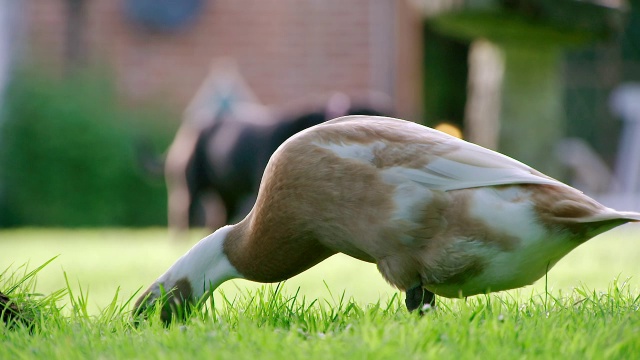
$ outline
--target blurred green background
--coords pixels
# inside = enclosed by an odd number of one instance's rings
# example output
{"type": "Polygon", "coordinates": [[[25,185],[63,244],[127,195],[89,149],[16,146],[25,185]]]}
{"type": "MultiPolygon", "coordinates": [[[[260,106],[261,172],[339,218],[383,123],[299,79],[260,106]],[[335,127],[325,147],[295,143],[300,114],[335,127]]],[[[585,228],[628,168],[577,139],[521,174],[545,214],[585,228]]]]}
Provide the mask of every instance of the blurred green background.
{"type": "MultiPolygon", "coordinates": [[[[604,186],[580,189],[602,200],[616,190],[612,179],[620,171],[620,142],[626,123],[609,107],[611,93],[622,84],[640,81],[640,21],[638,1],[512,0],[356,0],[345,4],[308,1],[253,1],[240,7],[231,0],[194,0],[157,4],[147,0],[65,0],[45,2],[32,1],[0,3],[0,227],[142,227],[167,225],[167,196],[162,172],[149,173],[144,161],[154,157],[160,164],[182,120],[181,115],[217,60],[229,58],[262,105],[273,108],[310,94],[337,91],[348,93],[377,92],[389,97],[395,116],[434,126],[447,122],[458,128],[466,139],[504,153],[571,184],[589,184],[589,179],[604,174],[604,186]],[[603,166],[596,170],[586,168],[585,161],[562,159],[555,148],[566,138],[579,138],[589,149],[588,159],[603,166]]],[[[625,198],[640,196],[639,188],[625,198]]]]}
{"type": "Polygon", "coordinates": [[[162,177],[155,178],[145,173],[137,159],[137,146],[146,146],[160,153],[168,146],[173,135],[171,111],[158,106],[127,108],[118,101],[115,86],[109,73],[95,69],[85,70],[60,79],[32,67],[20,70],[8,88],[0,148],[0,176],[5,190],[1,199],[0,226],[80,227],[113,226],[146,226],[166,224],[166,191],[162,177]]]}

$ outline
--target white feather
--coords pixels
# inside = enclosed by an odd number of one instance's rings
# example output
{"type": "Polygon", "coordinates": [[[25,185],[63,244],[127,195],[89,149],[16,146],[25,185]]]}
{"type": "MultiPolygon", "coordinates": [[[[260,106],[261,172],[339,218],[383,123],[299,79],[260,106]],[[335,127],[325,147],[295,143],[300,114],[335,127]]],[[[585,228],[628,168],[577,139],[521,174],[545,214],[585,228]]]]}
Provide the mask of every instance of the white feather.
{"type": "Polygon", "coordinates": [[[359,160],[368,163],[372,162],[375,156],[374,152],[376,148],[380,148],[386,146],[380,141],[367,144],[352,143],[354,144],[340,143],[334,143],[314,142],[314,145],[324,148],[331,151],[336,155],[342,158],[359,160]]]}
{"type": "Polygon", "coordinates": [[[511,167],[486,167],[463,163],[441,157],[421,169],[401,167],[396,167],[389,169],[413,181],[424,185],[431,189],[445,191],[488,186],[515,184],[535,184],[564,185],[553,179],[540,176],[521,168],[511,167]]]}

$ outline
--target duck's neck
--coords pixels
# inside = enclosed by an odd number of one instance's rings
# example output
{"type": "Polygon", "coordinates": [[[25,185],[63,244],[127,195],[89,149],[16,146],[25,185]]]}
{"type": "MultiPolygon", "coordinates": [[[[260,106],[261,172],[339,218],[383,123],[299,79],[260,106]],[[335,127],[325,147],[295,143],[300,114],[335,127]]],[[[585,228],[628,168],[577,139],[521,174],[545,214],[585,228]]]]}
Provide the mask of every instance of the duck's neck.
{"type": "Polygon", "coordinates": [[[192,291],[191,296],[196,299],[213,290],[226,281],[235,278],[241,278],[243,277],[230,262],[224,251],[224,243],[227,236],[234,226],[232,225],[220,228],[200,241],[170,267],[158,280],[158,282],[169,288],[182,284],[188,281],[192,291]]]}

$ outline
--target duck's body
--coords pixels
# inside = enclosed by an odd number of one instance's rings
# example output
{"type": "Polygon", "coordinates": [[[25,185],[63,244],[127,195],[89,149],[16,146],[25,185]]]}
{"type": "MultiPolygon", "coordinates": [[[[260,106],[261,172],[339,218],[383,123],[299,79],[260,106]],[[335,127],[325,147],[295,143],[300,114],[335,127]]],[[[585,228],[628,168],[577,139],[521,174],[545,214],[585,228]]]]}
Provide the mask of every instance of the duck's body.
{"type": "Polygon", "coordinates": [[[255,207],[241,223],[220,229],[199,243],[149,288],[151,301],[156,298],[161,284],[167,290],[177,286],[181,298],[199,297],[229,278],[239,277],[262,282],[275,282],[290,278],[338,252],[376,264],[389,283],[415,297],[417,288],[423,303],[431,292],[448,297],[466,296],[524,286],[540,278],[562,257],[583,242],[604,231],[630,221],[640,221],[640,214],[614,211],[601,205],[578,191],[508,157],[411,122],[381,117],[350,116],[333,120],[302,132],[285,142],[273,155],[265,171],[255,207]]]}

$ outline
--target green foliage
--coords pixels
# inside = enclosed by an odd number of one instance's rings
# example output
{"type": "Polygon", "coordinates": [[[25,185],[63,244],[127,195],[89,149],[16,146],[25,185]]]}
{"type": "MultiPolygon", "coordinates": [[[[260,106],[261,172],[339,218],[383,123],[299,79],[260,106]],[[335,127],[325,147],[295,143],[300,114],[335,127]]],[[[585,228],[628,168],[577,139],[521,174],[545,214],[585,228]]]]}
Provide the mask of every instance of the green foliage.
{"type": "Polygon", "coordinates": [[[425,124],[433,127],[444,121],[455,124],[459,127],[463,126],[466,97],[468,65],[468,55],[469,47],[468,42],[444,35],[434,30],[430,23],[424,23],[423,28],[423,37],[430,40],[424,43],[423,66],[425,70],[423,78],[424,84],[424,92],[423,96],[425,124]]]}
{"type": "MultiPolygon", "coordinates": [[[[32,333],[43,328],[42,319],[48,319],[61,318],[60,310],[57,304],[66,294],[66,289],[57,290],[45,295],[36,292],[36,275],[45,267],[55,259],[55,257],[48,260],[33,270],[28,271],[28,263],[11,272],[9,267],[0,273],[0,289],[5,297],[9,299],[8,303],[0,302],[0,312],[4,327],[12,331],[20,328],[32,333]]],[[[58,321],[54,321],[49,324],[53,324],[58,321]]]]}
{"type": "MultiPolygon", "coordinates": [[[[343,296],[334,297],[332,301],[309,301],[296,292],[292,295],[279,286],[270,285],[229,298],[224,295],[222,303],[209,302],[202,311],[194,313],[186,322],[173,323],[166,329],[157,316],[134,326],[130,313],[132,298],[120,301],[116,292],[111,303],[96,315],[90,315],[87,309],[88,292],[73,293],[69,285],[44,301],[30,305],[34,309],[33,327],[0,325],[0,358],[82,359],[87,358],[227,358],[232,359],[259,358],[263,359],[300,358],[310,359],[345,358],[388,359],[400,357],[408,359],[441,358],[472,359],[487,358],[634,358],[640,351],[638,337],[640,296],[625,283],[614,281],[606,292],[595,292],[582,287],[565,294],[544,293],[525,299],[510,297],[507,293],[473,297],[466,300],[440,300],[437,308],[421,317],[407,312],[399,298],[395,296],[384,305],[379,302],[365,306],[343,296]]],[[[0,280],[0,288],[12,288],[15,299],[30,300],[18,294],[32,291],[34,287],[14,286],[15,282],[26,283],[18,277],[12,275],[10,281],[0,280]]],[[[32,278],[42,267],[26,274],[32,278]]]]}
{"type": "MultiPolygon", "coordinates": [[[[144,118],[151,115],[130,110],[119,105],[113,85],[105,76],[94,71],[80,73],[60,79],[31,71],[21,73],[11,85],[8,94],[8,108],[0,142],[1,180],[4,186],[4,225],[65,226],[139,226],[165,223],[166,196],[163,183],[142,173],[136,161],[136,147],[144,118]]],[[[168,144],[168,136],[157,128],[145,131],[145,137],[156,138],[152,141],[168,144]]],[[[163,123],[162,119],[155,118],[154,123],[163,123]]]]}
{"type": "MultiPolygon", "coordinates": [[[[139,292],[188,249],[189,244],[171,243],[164,229],[54,229],[16,229],[0,231],[0,291],[7,293],[23,309],[32,309],[26,313],[34,326],[0,326],[0,359],[171,359],[175,358],[204,359],[431,359],[522,359],[636,359],[640,353],[640,289],[637,282],[638,266],[637,228],[627,227],[627,231],[613,231],[583,245],[564,259],[538,284],[520,290],[453,300],[438,298],[437,309],[420,318],[406,311],[402,296],[385,284],[375,266],[351,259],[334,257],[280,285],[262,285],[241,280],[227,282],[187,320],[164,327],[157,312],[135,328],[131,316],[132,304],[139,292]],[[34,272],[21,265],[17,271],[5,270],[26,262],[45,263],[57,254],[62,254],[44,269],[41,265],[34,272]],[[619,273],[634,275],[628,279],[619,273]]],[[[191,243],[203,235],[192,233],[191,243]]]]}

